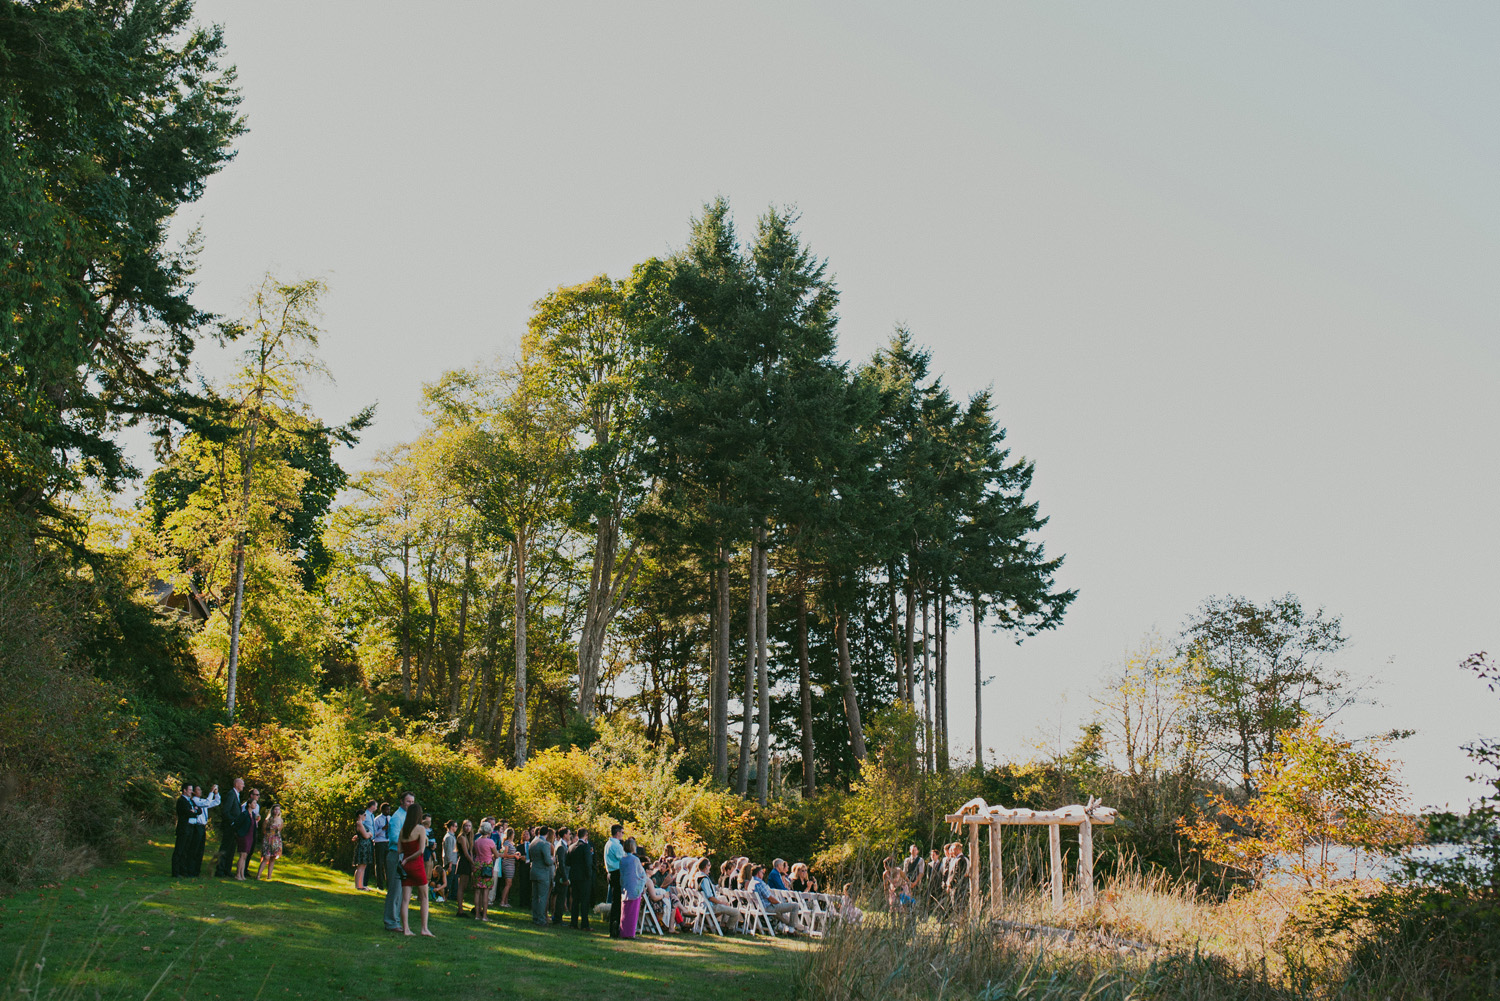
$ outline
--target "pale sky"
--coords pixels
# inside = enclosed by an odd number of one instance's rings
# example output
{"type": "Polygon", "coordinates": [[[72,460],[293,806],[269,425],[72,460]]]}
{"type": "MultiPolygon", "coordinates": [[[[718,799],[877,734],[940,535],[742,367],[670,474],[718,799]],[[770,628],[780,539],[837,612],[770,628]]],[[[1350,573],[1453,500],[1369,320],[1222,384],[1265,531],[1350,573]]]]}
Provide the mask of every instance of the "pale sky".
{"type": "MultiPolygon", "coordinates": [[[[1068,557],[1059,582],[1082,592],[1060,630],[1017,646],[987,635],[986,745],[1022,757],[1048,730],[1071,736],[1101,675],[1153,626],[1170,634],[1205,596],[1234,592],[1260,601],[1288,591],[1342,615],[1351,642],[1336,666],[1377,679],[1377,705],[1344,715],[1349,733],[1416,728],[1400,749],[1416,806],[1466,799],[1461,741],[1500,730],[1500,701],[1455,668],[1470,651],[1500,651],[1500,280],[1500,7],[1490,3],[1212,4],[438,4],[199,2],[200,18],[224,24],[251,128],[235,160],[184,217],[204,227],[199,303],[229,315],[266,270],[330,281],[323,355],[338,381],[314,395],[329,420],[378,400],[380,417],[352,464],[417,432],[421,384],[448,369],[514,351],[534,300],[547,291],[678,248],[703,201],[728,196],[745,231],[769,203],[798,205],[805,239],[828,261],[842,291],[841,355],[862,361],[904,321],[957,394],[992,386],[1014,450],[1035,460],[1048,552],[1068,557]]],[[[973,733],[970,631],[954,635],[954,735],[973,733]]],[[[224,358],[205,350],[204,371],[223,371],[224,358]]]]}

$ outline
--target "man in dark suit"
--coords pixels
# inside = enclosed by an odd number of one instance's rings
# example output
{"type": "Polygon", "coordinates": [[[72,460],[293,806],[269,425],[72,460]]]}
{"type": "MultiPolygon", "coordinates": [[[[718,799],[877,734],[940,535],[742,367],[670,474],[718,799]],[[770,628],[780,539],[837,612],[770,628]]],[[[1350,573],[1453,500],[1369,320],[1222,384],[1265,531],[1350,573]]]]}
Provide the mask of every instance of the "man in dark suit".
{"type": "Polygon", "coordinates": [[[583,929],[588,931],[592,899],[592,888],[594,869],[594,854],[587,829],[579,829],[578,839],[567,851],[566,862],[569,878],[572,914],[570,923],[572,928],[578,928],[581,915],[583,929]]]}
{"type": "Polygon", "coordinates": [[[221,845],[215,868],[215,876],[226,877],[235,875],[239,848],[239,837],[242,827],[248,819],[240,798],[244,787],[244,778],[235,778],[229,791],[224,794],[220,809],[221,845]]]}
{"type": "Polygon", "coordinates": [[[188,857],[193,839],[190,821],[198,813],[198,809],[190,797],[191,787],[184,783],[175,802],[176,825],[174,847],[171,859],[171,876],[176,877],[188,875],[190,867],[188,857]]]}
{"type": "Polygon", "coordinates": [[[567,867],[566,859],[574,838],[569,828],[560,827],[557,832],[554,854],[554,872],[552,885],[553,903],[553,915],[551,923],[557,925],[562,923],[564,913],[568,905],[570,885],[570,871],[567,867]]]}

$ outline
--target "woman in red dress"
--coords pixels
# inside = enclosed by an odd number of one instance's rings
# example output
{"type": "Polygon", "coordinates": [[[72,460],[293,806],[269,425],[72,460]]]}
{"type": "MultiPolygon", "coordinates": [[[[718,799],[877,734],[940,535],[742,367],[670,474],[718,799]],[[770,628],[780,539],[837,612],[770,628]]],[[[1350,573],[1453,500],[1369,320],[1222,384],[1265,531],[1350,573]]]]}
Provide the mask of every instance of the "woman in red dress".
{"type": "Polygon", "coordinates": [[[420,804],[414,803],[407,810],[406,819],[399,836],[400,840],[401,865],[405,868],[406,876],[402,881],[401,908],[403,934],[413,936],[409,926],[409,910],[413,889],[418,890],[421,919],[421,936],[434,937],[428,928],[429,908],[429,888],[424,856],[428,832],[422,822],[423,812],[420,804]]]}

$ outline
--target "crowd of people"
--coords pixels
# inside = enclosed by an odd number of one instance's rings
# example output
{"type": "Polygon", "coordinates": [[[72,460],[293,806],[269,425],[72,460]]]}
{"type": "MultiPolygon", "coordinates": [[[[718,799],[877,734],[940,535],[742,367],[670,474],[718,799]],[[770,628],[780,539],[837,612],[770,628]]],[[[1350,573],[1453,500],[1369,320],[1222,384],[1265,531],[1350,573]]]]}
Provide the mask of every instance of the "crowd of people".
{"type": "Polygon", "coordinates": [[[933,849],[925,860],[918,845],[910,844],[907,857],[898,861],[894,855],[884,859],[882,886],[887,906],[892,912],[917,909],[939,913],[960,913],[967,898],[970,859],[964,854],[962,842],[954,841],[940,849],[933,849]]]}
{"type": "Polygon", "coordinates": [[[220,845],[215,857],[214,875],[246,881],[249,859],[258,852],[259,858],[255,873],[257,879],[273,878],[276,862],[283,853],[282,833],[284,825],[281,805],[263,801],[259,789],[245,790],[243,778],[236,778],[222,796],[218,785],[213,785],[205,797],[200,786],[183,784],[175,801],[176,832],[170,870],[174,877],[200,877],[207,843],[208,822],[215,808],[219,811],[220,845]]]}
{"type": "MultiPolygon", "coordinates": [[[[691,907],[685,914],[684,899],[690,889],[726,932],[743,930],[744,910],[730,901],[724,889],[755,894],[767,921],[776,921],[781,933],[811,933],[808,914],[793,895],[821,890],[805,863],[790,864],[780,858],[760,865],[743,856],[723,861],[716,874],[708,857],[679,857],[671,844],[655,859],[619,823],[612,826],[600,851],[586,828],[538,826],[518,829],[495,817],[446,821],[442,833],[409,791],[390,803],[371,800],[352,815],[353,885],[360,892],[384,892],[383,926],[393,932],[431,937],[430,917],[433,904],[453,903],[457,916],[487,922],[491,907],[528,906],[534,925],[590,930],[592,915],[603,919],[609,937],[633,938],[644,921],[665,933],[685,931],[692,926],[691,907]],[[419,914],[415,931],[410,916],[414,904],[419,914]]],[[[173,877],[199,877],[206,848],[208,821],[217,814],[220,844],[215,860],[215,875],[247,880],[249,860],[258,852],[255,879],[271,879],[282,852],[283,809],[237,777],[225,792],[184,784],[176,801],[177,831],[171,865],[173,877]]],[[[841,894],[840,916],[849,921],[861,918],[846,886],[841,894]]]]}

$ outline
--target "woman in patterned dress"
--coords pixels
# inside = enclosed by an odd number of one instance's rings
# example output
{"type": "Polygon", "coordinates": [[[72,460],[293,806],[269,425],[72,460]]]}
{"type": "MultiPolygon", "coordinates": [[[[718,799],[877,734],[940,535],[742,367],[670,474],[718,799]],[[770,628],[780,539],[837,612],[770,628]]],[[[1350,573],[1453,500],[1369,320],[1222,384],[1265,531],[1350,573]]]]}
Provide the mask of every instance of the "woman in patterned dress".
{"type": "Polygon", "coordinates": [[[367,819],[367,808],[360,808],[356,814],[356,823],[354,863],[354,871],[355,889],[362,891],[368,889],[365,883],[366,868],[374,862],[374,850],[372,836],[367,819]]]}
{"type": "Polygon", "coordinates": [[[274,804],[264,822],[261,853],[256,879],[268,879],[272,877],[276,860],[280,858],[283,852],[282,830],[284,825],[281,806],[274,804]]]}

